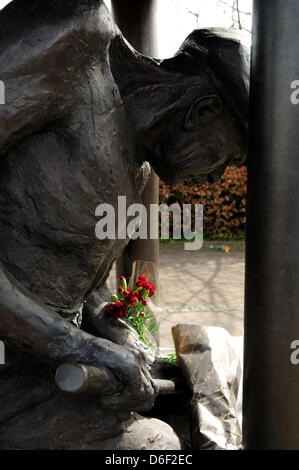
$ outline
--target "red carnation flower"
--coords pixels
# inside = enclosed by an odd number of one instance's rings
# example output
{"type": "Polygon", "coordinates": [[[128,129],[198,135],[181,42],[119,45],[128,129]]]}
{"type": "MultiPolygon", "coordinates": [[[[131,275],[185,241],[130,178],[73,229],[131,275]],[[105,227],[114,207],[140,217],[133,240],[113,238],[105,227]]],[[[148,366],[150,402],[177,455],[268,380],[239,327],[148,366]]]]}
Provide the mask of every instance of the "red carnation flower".
{"type": "Polygon", "coordinates": [[[146,282],[145,284],[144,282],[143,289],[150,291],[149,292],[149,297],[152,297],[155,293],[156,288],[154,284],[150,282],[146,282]]]}
{"type": "Polygon", "coordinates": [[[134,293],[133,295],[133,290],[131,289],[125,293],[125,300],[129,305],[134,306],[134,305],[138,300],[134,293]]]}
{"type": "MultiPolygon", "coordinates": [[[[144,290],[149,291],[149,297],[153,296],[155,293],[156,288],[154,284],[150,282],[146,281],[143,279],[139,279],[136,283],[136,286],[141,288],[144,290]]],[[[146,279],[145,276],[139,276],[139,278],[143,277],[144,278],[146,279]]]]}
{"type": "Polygon", "coordinates": [[[113,302],[115,303],[110,303],[109,308],[110,314],[116,318],[125,318],[127,315],[127,313],[125,305],[121,302],[113,302]]]}
{"type": "Polygon", "coordinates": [[[139,289],[135,294],[136,298],[137,296],[138,301],[142,301],[141,302],[144,300],[143,297],[142,293],[139,289]]]}

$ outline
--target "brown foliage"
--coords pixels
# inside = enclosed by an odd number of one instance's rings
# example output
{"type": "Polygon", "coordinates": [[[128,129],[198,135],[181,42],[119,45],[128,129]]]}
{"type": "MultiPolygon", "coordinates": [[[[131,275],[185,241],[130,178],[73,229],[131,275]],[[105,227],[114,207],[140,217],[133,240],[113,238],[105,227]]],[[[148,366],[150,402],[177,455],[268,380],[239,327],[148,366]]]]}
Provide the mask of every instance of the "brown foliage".
{"type": "MultiPolygon", "coordinates": [[[[167,186],[161,180],[160,185],[160,203],[165,203],[169,205],[178,202],[181,206],[184,204],[203,204],[204,218],[204,237],[209,239],[224,238],[240,238],[244,236],[246,216],[246,204],[247,172],[246,167],[237,168],[232,166],[227,168],[221,179],[215,184],[211,184],[207,183],[201,186],[195,183],[191,182],[174,186],[167,186]]],[[[194,210],[192,210],[193,215],[194,217],[194,210]]]]}

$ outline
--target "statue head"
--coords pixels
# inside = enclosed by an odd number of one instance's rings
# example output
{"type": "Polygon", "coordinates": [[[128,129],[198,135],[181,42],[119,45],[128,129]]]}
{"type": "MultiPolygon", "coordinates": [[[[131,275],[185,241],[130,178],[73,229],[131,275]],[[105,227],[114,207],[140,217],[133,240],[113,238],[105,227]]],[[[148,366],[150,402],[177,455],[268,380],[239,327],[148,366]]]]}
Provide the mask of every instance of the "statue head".
{"type": "Polygon", "coordinates": [[[246,160],[249,89],[249,51],[241,42],[239,33],[235,30],[219,29],[194,30],[185,40],[174,57],[160,62],[155,82],[149,77],[146,84],[130,95],[130,99],[138,102],[134,116],[139,152],[141,156],[150,162],[160,177],[169,184],[175,184],[191,176],[200,183],[217,181],[224,171],[227,165],[235,163],[241,164],[246,160]]]}
{"type": "MultiPolygon", "coordinates": [[[[105,109],[119,108],[124,104],[127,111],[123,116],[114,112],[115,124],[123,128],[131,147],[135,148],[138,162],[149,161],[162,179],[169,183],[178,183],[191,176],[203,184],[206,180],[214,182],[219,178],[228,164],[245,162],[247,150],[247,125],[249,78],[249,51],[243,46],[238,31],[212,28],[192,31],[173,58],[159,61],[138,54],[124,39],[111,20],[102,0],[68,0],[57,10],[58,1],[28,3],[15,0],[0,15],[1,28],[5,33],[2,37],[1,79],[5,79],[8,100],[5,106],[0,107],[0,154],[4,154],[24,138],[37,132],[49,122],[56,123],[64,122],[69,113],[76,113],[81,100],[85,98],[84,113],[95,109],[87,93],[82,93],[82,88],[87,87],[90,80],[85,72],[80,74],[73,71],[94,72],[94,85],[100,97],[98,106],[104,109],[97,114],[103,128],[109,127],[102,118],[105,109]],[[21,27],[10,28],[10,20],[21,27]],[[26,63],[26,74],[22,71],[26,63]],[[79,92],[80,101],[75,95],[79,92]]],[[[89,134],[84,133],[84,138],[88,139],[89,134]]]]}
{"type": "Polygon", "coordinates": [[[186,101],[185,115],[181,116],[181,131],[175,134],[165,158],[165,165],[161,176],[172,182],[180,181],[184,177],[194,177],[203,183],[207,180],[211,182],[217,181],[228,164],[235,163],[243,163],[246,157],[247,147],[248,112],[249,90],[249,52],[242,44],[235,30],[204,29],[195,31],[188,36],[173,59],[164,61],[161,66],[167,70],[177,70],[184,76],[192,91],[186,101]],[[171,167],[171,174],[166,174],[171,167]],[[198,86],[195,80],[198,76],[198,86]],[[202,75],[206,75],[206,81],[202,75]]]}

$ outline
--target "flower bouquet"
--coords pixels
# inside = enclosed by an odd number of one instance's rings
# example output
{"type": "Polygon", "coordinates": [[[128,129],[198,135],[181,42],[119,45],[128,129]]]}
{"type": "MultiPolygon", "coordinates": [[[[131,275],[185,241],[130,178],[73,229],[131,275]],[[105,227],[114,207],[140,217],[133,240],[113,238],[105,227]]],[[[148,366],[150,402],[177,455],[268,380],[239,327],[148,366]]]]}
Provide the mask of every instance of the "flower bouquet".
{"type": "Polygon", "coordinates": [[[161,305],[161,298],[157,273],[157,268],[151,263],[136,261],[133,266],[133,270],[130,282],[128,287],[125,277],[121,276],[117,294],[112,294],[112,301],[109,306],[109,310],[111,315],[123,321],[137,332],[140,338],[147,346],[156,351],[158,347],[158,341],[159,325],[163,309],[161,305]]]}

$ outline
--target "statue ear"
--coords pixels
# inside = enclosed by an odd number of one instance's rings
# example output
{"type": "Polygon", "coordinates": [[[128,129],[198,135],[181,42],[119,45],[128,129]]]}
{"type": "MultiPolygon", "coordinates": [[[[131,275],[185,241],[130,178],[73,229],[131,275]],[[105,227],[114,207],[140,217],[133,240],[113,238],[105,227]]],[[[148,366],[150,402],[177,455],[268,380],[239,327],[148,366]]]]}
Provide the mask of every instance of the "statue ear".
{"type": "Polygon", "coordinates": [[[185,121],[185,127],[187,130],[191,130],[197,127],[198,125],[207,123],[208,122],[222,113],[223,109],[223,103],[221,99],[216,95],[207,95],[197,99],[192,105],[189,110],[186,116],[185,121]]]}

